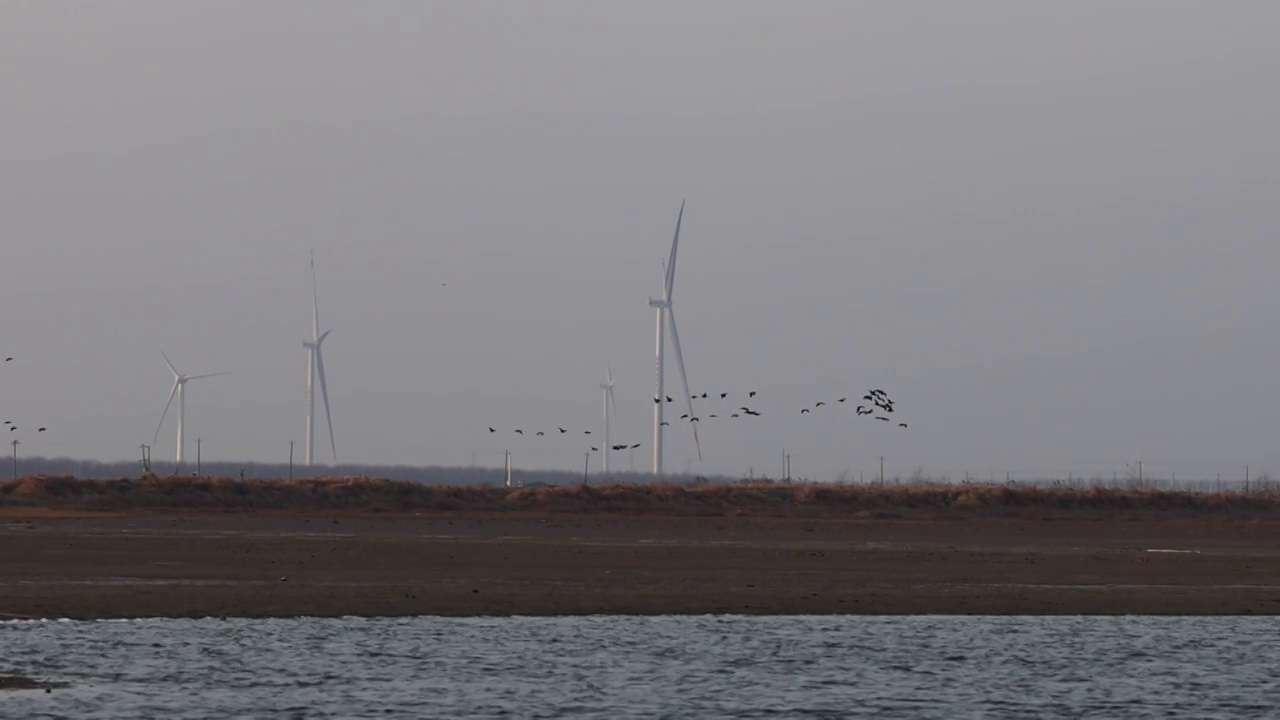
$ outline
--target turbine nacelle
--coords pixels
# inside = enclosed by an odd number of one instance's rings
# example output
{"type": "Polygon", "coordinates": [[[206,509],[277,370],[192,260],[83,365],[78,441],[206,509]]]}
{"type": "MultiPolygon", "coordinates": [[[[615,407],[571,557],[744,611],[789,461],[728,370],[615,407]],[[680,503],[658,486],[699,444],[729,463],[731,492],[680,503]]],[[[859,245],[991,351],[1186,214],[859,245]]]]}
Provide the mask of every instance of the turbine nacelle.
{"type": "Polygon", "coordinates": [[[649,306],[652,308],[661,309],[670,308],[670,302],[664,299],[659,299],[649,298],[649,306]]]}

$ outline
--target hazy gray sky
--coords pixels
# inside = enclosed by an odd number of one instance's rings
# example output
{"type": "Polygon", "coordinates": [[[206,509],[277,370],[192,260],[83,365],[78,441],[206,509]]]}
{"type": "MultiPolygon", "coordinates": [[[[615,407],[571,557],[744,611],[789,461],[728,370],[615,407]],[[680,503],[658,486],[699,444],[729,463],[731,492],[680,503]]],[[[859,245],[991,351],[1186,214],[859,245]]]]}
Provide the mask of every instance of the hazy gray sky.
{"type": "MultiPolygon", "coordinates": [[[[617,374],[620,442],[644,442],[635,465],[647,468],[653,391],[653,310],[677,208],[688,197],[674,301],[694,392],[759,390],[760,419],[702,423],[703,472],[779,472],[785,445],[797,474],[820,478],[875,468],[882,453],[892,471],[1109,474],[1141,456],[1149,473],[1280,472],[1275,273],[1280,253],[1279,6],[1271,2],[754,2],[739,0],[616,2],[39,2],[0,3],[0,297],[5,309],[0,344],[0,415],[52,431],[21,434],[25,453],[126,460],[152,438],[171,380],[158,347],[187,372],[235,371],[188,386],[188,438],[203,437],[205,458],[283,461],[304,432],[309,249],[315,248],[339,461],[499,465],[504,447],[525,467],[581,467],[583,441],[490,436],[485,428],[598,428],[605,363],[617,374]],[[891,391],[908,430],[838,412],[799,416],[799,407],[878,386],[891,391]]],[[[668,433],[667,468],[681,472],[694,451],[686,426],[668,433]]],[[[172,459],[174,423],[169,417],[154,457],[172,459]]]]}

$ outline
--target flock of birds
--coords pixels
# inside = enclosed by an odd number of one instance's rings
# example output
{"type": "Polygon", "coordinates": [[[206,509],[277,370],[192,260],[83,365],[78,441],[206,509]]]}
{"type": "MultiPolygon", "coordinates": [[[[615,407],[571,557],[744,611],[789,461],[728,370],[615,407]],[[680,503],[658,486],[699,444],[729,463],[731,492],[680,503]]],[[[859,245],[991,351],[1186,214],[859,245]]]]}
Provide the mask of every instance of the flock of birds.
{"type": "MultiPolygon", "coordinates": [[[[883,389],[871,389],[860,399],[867,404],[858,404],[855,409],[857,417],[867,416],[883,422],[893,422],[892,414],[897,410],[894,402],[883,389]]],[[[762,416],[762,412],[747,405],[722,407],[703,416],[697,414],[683,413],[677,420],[698,423],[705,419],[733,419],[762,416]]],[[[522,428],[511,428],[513,434],[536,437],[557,437],[565,435],[579,436],[578,432],[557,425],[554,430],[535,430],[529,433],[522,428]]],[[[692,401],[709,400],[728,401],[733,394],[729,392],[693,394],[692,401]]],[[[830,404],[826,401],[818,401],[812,406],[799,409],[800,415],[810,415],[830,404]]],[[[610,444],[609,449],[616,451],[640,448],[642,443],[610,444]]],[[[668,395],[653,397],[654,404],[677,402],[674,397],[668,395]]],[[[850,396],[843,396],[830,401],[836,405],[848,403],[850,396]]],[[[758,393],[754,390],[744,393],[748,400],[756,398],[758,393]]],[[[488,434],[495,434],[500,431],[497,427],[487,426],[488,434]]],[[[600,445],[592,445],[588,452],[600,452],[600,445]]],[[[594,435],[592,430],[581,430],[580,435],[594,435]]],[[[908,428],[908,422],[897,422],[899,428],[908,428]]],[[[659,423],[664,426],[671,426],[671,420],[659,423]]]]}
{"type": "MultiPolygon", "coordinates": [[[[16,424],[9,420],[4,420],[2,426],[7,428],[10,433],[16,432],[19,428],[16,424]]],[[[42,433],[47,431],[48,427],[39,427],[36,432],[42,433]]],[[[8,363],[13,361],[15,357],[5,357],[3,362],[8,363]]]]}

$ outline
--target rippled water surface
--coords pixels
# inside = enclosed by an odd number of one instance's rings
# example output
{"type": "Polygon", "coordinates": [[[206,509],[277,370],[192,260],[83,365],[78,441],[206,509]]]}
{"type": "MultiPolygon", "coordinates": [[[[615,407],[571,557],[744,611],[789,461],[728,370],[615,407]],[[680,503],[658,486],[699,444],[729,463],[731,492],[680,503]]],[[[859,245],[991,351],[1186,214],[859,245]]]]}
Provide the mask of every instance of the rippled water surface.
{"type": "Polygon", "coordinates": [[[1117,718],[1280,718],[1280,635],[1277,620],[1253,618],[710,617],[448,619],[151,620],[108,622],[0,622],[0,674],[16,673],[69,684],[65,689],[0,692],[0,718],[247,717],[638,717],[1117,718]]]}

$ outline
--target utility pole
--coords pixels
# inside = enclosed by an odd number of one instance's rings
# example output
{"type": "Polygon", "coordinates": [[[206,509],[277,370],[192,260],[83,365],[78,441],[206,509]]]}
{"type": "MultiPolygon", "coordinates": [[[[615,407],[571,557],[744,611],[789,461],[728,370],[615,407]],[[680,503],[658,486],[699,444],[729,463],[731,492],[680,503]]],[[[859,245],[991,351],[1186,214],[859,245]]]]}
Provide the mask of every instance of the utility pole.
{"type": "Polygon", "coordinates": [[[588,483],[588,473],[589,465],[590,451],[584,452],[584,463],[583,486],[585,487],[588,483]]]}
{"type": "Polygon", "coordinates": [[[17,448],[20,443],[16,438],[11,442],[12,448],[12,479],[16,481],[17,477],[17,448]]]}
{"type": "Polygon", "coordinates": [[[293,480],[293,473],[294,451],[295,441],[291,440],[289,444],[289,457],[288,476],[289,480],[293,480]]]}
{"type": "Polygon", "coordinates": [[[197,440],[197,467],[196,474],[198,478],[201,473],[201,449],[202,439],[198,437],[197,440]]]}
{"type": "Polygon", "coordinates": [[[884,457],[883,455],[879,457],[879,481],[883,486],[885,476],[884,475],[884,457]]]}
{"type": "Polygon", "coordinates": [[[792,478],[791,471],[791,455],[788,453],[784,453],[784,464],[785,474],[784,479],[789,482],[790,482],[792,478]]]}

